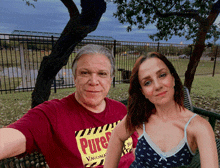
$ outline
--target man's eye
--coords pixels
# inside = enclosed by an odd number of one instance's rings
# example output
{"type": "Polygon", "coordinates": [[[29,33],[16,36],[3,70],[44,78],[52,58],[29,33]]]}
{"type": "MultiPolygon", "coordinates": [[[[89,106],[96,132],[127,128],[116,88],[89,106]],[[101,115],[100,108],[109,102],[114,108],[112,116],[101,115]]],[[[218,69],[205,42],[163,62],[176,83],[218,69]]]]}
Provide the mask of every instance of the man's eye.
{"type": "Polygon", "coordinates": [[[147,81],[143,84],[146,86],[149,86],[151,83],[151,81],[147,81]]]}
{"type": "Polygon", "coordinates": [[[83,75],[88,74],[88,72],[86,71],[81,71],[82,76],[83,75]]]}
{"type": "Polygon", "coordinates": [[[100,72],[99,75],[102,76],[107,76],[107,73],[103,72],[100,72]]]}

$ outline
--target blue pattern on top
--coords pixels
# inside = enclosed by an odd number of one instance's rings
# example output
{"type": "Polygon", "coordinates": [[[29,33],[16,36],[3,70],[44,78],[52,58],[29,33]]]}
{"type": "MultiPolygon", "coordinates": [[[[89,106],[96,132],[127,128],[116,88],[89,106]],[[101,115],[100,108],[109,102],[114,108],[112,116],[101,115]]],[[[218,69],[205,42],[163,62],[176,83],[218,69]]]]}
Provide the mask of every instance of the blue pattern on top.
{"type": "Polygon", "coordinates": [[[184,137],[180,143],[177,146],[174,152],[162,152],[156,144],[154,144],[145,130],[145,126],[143,123],[143,133],[139,138],[136,148],[135,153],[135,160],[130,166],[130,168],[168,168],[182,166],[190,164],[192,160],[194,154],[191,150],[188,144],[187,138],[186,129],[192,118],[196,116],[196,114],[194,114],[189,120],[185,126],[184,131],[184,137]]]}

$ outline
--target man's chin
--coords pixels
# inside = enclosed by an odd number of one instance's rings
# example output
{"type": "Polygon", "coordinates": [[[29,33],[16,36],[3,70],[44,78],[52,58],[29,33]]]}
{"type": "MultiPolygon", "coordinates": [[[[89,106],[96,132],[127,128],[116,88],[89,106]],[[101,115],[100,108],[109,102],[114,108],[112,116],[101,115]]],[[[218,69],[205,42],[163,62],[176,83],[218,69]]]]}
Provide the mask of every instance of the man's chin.
{"type": "Polygon", "coordinates": [[[86,101],[85,104],[90,107],[94,107],[98,106],[103,102],[99,100],[98,102],[97,99],[90,99],[86,101]]]}

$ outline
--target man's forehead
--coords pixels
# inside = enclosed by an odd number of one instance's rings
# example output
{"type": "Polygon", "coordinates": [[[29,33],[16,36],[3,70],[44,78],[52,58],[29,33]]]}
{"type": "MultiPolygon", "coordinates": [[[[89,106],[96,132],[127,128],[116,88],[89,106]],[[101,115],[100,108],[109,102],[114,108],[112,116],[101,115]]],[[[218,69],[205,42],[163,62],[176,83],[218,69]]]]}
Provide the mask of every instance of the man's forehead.
{"type": "Polygon", "coordinates": [[[105,61],[110,63],[110,61],[108,57],[102,54],[96,53],[94,54],[84,54],[78,59],[78,63],[80,61],[84,62],[88,62],[91,63],[89,62],[94,61],[93,63],[97,62],[95,63],[97,63],[105,61]]]}
{"type": "Polygon", "coordinates": [[[110,61],[105,55],[99,54],[95,54],[91,55],[87,54],[86,55],[82,55],[80,59],[78,61],[77,65],[77,69],[85,69],[89,70],[90,69],[105,70],[109,70],[111,69],[111,65],[110,61]]]}

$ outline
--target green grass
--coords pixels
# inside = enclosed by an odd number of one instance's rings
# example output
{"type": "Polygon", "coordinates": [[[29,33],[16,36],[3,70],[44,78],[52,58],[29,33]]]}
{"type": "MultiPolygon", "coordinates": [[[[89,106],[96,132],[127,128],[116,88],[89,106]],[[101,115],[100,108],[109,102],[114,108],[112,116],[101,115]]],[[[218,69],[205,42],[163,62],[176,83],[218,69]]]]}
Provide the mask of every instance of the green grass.
{"type": "MultiPolygon", "coordinates": [[[[1,94],[0,105],[0,128],[13,122],[17,120],[23,116],[31,107],[31,92],[14,92],[16,93],[5,94],[1,94]]],[[[111,87],[108,97],[118,100],[122,100],[127,98],[128,96],[127,90],[129,85],[127,84],[119,84],[121,85],[116,85],[116,87],[115,88],[111,87]]],[[[51,94],[50,99],[60,99],[74,92],[76,88],[67,88],[65,89],[57,89],[57,93],[54,93],[54,90],[51,90],[51,94]]]]}
{"type": "MultiPolygon", "coordinates": [[[[191,95],[193,104],[197,106],[205,109],[210,110],[220,111],[220,97],[219,99],[220,91],[219,87],[220,79],[220,75],[215,75],[214,78],[209,75],[204,76],[196,76],[192,86],[191,95]]],[[[31,92],[17,92],[10,94],[1,94],[0,105],[0,126],[7,125],[15,121],[25,114],[29,108],[30,110],[31,98],[31,92]]],[[[2,56],[2,63],[0,66],[0,71],[4,68],[8,68],[12,66],[20,66],[20,55],[19,51],[12,50],[8,51],[4,50],[0,52],[0,56],[2,56]]],[[[121,79],[121,72],[117,71],[120,67],[120,69],[131,70],[133,67],[137,57],[133,55],[122,56],[120,55],[116,55],[116,75],[115,76],[117,81],[121,79]]],[[[120,84],[110,90],[109,97],[119,101],[128,98],[128,93],[127,93],[129,85],[127,84],[120,84]]],[[[189,60],[187,59],[178,59],[178,57],[172,57],[172,59],[168,58],[173,64],[181,78],[184,79],[184,74],[187,68],[189,60]]],[[[11,88],[12,89],[16,88],[21,83],[21,78],[8,78],[4,76],[0,76],[1,78],[1,84],[0,89],[2,90],[11,88]]],[[[213,61],[205,61],[201,60],[196,70],[196,74],[212,74],[214,63],[213,61]]],[[[28,51],[29,58],[30,62],[35,62],[34,67],[37,67],[41,64],[36,64],[36,62],[40,63],[44,55],[48,55],[49,53],[42,51],[38,51],[32,52],[28,51]]],[[[59,99],[70,94],[76,90],[73,88],[66,89],[58,89],[56,94],[52,93],[50,99],[58,98],[59,99]]],[[[67,64],[64,68],[69,69],[76,54],[72,53],[67,64]]],[[[216,68],[215,72],[220,74],[220,61],[217,61],[216,68]]]]}
{"type": "MultiPolygon", "coordinates": [[[[196,76],[193,83],[191,92],[191,96],[193,105],[209,110],[213,110],[220,113],[220,89],[219,85],[220,81],[220,75],[215,75],[215,77],[207,76],[196,76]]],[[[15,121],[21,117],[30,109],[31,105],[31,92],[15,92],[17,93],[5,94],[1,94],[0,105],[0,127],[7,125],[15,121]]],[[[117,84],[114,89],[112,86],[107,97],[120,101],[128,98],[128,92],[129,84],[117,84]]],[[[50,99],[56,99],[54,98],[60,99],[74,92],[76,88],[68,88],[64,89],[58,89],[56,94],[52,89],[50,99]]]]}
{"type": "Polygon", "coordinates": [[[217,98],[215,97],[220,97],[220,75],[218,74],[213,77],[210,75],[203,77],[205,76],[196,76],[195,78],[195,82],[193,82],[192,89],[192,93],[197,95],[201,95],[206,97],[217,98]]]}
{"type": "MultiPolygon", "coordinates": [[[[11,50],[2,50],[0,53],[0,57],[2,57],[2,60],[0,60],[0,69],[1,87],[0,85],[1,90],[10,89],[14,89],[18,86],[20,85],[21,79],[17,78],[11,79],[13,78],[7,78],[2,72],[3,68],[16,67],[20,68],[21,64],[20,63],[20,55],[19,51],[11,50]]],[[[115,57],[116,63],[116,68],[115,79],[116,81],[120,81],[122,77],[121,76],[121,72],[116,69],[120,69],[131,70],[132,69],[136,60],[138,56],[132,55],[123,56],[118,54],[117,53],[115,57]]],[[[29,63],[25,66],[30,66],[30,69],[38,69],[40,65],[40,63],[43,57],[44,56],[50,54],[46,51],[24,51],[25,55],[25,64],[27,59],[29,63]]],[[[186,70],[188,65],[189,59],[178,59],[178,57],[171,57],[173,58],[168,57],[168,58],[173,64],[177,71],[180,76],[184,76],[186,70]]],[[[213,61],[205,61],[201,60],[198,66],[196,71],[196,75],[201,74],[212,74],[214,63],[213,61]]],[[[72,53],[66,66],[63,67],[63,69],[71,69],[72,62],[74,58],[76,55],[76,53],[72,53]]],[[[220,75],[220,61],[217,61],[215,73],[220,75]]]]}

